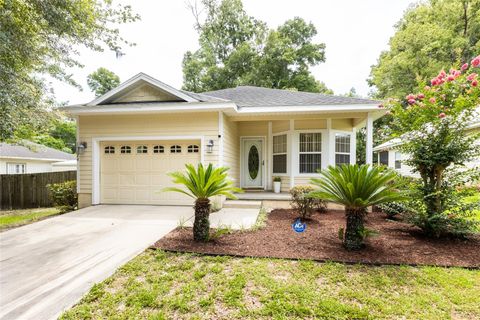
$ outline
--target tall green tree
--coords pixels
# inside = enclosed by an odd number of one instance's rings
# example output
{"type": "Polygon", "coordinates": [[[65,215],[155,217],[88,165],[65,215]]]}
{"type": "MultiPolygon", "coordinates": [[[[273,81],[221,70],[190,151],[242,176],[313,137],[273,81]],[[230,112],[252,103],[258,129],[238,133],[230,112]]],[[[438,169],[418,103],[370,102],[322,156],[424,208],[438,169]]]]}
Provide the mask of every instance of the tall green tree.
{"type": "Polygon", "coordinates": [[[389,50],[382,52],[376,65],[372,67],[369,83],[377,89],[377,94],[379,98],[389,97],[402,98],[409,93],[415,90],[419,82],[428,80],[436,75],[439,70],[443,69],[448,70],[452,66],[469,61],[480,51],[480,0],[429,0],[417,4],[409,8],[396,26],[396,32],[389,42],[389,50]]]}
{"type": "Polygon", "coordinates": [[[315,26],[297,17],[287,21],[276,29],[269,30],[265,23],[247,14],[244,9],[241,0],[202,0],[202,10],[197,10],[196,5],[191,7],[196,19],[196,29],[199,34],[200,49],[194,52],[189,51],[185,53],[183,64],[184,83],[183,88],[190,91],[199,92],[234,87],[238,85],[253,85],[272,88],[328,93],[334,93],[321,82],[315,79],[311,73],[310,68],[325,61],[325,43],[313,43],[313,38],[317,33],[315,26]],[[206,17],[202,19],[199,11],[205,12],[206,17]]]}
{"type": "Polygon", "coordinates": [[[105,68],[101,67],[87,76],[87,83],[90,88],[92,92],[94,92],[97,97],[102,95],[116,87],[120,84],[120,79],[118,75],[111,71],[105,68]]]}
{"type": "Polygon", "coordinates": [[[114,6],[111,0],[102,1],[90,0],[79,1],[73,0],[55,0],[51,1],[35,0],[2,0],[0,6],[0,139],[10,138],[16,127],[27,124],[42,126],[45,110],[53,104],[53,100],[49,92],[49,88],[43,76],[47,75],[64,82],[77,85],[67,70],[72,67],[83,67],[78,58],[78,48],[85,47],[98,52],[107,48],[118,52],[122,45],[129,44],[121,37],[116,25],[134,21],[138,19],[129,6],[114,6]]]}

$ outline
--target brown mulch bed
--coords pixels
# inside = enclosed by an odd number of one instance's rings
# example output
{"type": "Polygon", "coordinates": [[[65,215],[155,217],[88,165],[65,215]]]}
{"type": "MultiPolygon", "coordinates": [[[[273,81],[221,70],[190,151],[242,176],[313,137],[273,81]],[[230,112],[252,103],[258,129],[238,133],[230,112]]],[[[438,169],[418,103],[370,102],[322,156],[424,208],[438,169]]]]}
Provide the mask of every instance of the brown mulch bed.
{"type": "Polygon", "coordinates": [[[450,239],[430,239],[423,236],[418,229],[400,221],[386,220],[384,215],[380,213],[368,213],[366,227],[378,231],[379,235],[368,239],[363,250],[355,252],[345,251],[338,237],[338,230],[345,225],[344,212],[339,210],[330,210],[325,213],[316,213],[307,223],[307,227],[305,233],[295,233],[292,229],[291,225],[297,216],[292,210],[280,209],[273,211],[269,214],[266,227],[256,231],[243,232],[239,231],[224,235],[207,243],[197,243],[192,240],[192,228],[177,228],[154,244],[155,248],[172,251],[201,253],[205,254],[302,259],[310,259],[322,261],[333,261],[351,263],[392,264],[453,266],[480,268],[480,236],[468,240],[450,239]]]}

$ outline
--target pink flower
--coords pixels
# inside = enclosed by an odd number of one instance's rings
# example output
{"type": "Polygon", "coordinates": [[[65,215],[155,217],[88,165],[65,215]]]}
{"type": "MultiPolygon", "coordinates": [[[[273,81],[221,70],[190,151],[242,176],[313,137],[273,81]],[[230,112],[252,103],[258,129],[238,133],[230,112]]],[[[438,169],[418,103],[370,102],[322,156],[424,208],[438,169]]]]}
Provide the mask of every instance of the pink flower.
{"type": "Polygon", "coordinates": [[[429,86],[425,86],[424,89],[426,91],[430,90],[432,88],[429,86]]]}
{"type": "Polygon", "coordinates": [[[480,64],[480,55],[476,57],[471,61],[471,65],[474,67],[478,67],[480,64]]]}
{"type": "Polygon", "coordinates": [[[456,70],[452,68],[449,70],[450,74],[454,75],[457,70],[456,70]]]}
{"type": "Polygon", "coordinates": [[[432,96],[429,100],[429,102],[433,104],[436,103],[436,99],[433,97],[432,96]]]}
{"type": "Polygon", "coordinates": [[[416,100],[414,99],[408,99],[408,103],[412,105],[413,104],[415,104],[416,100]]]}
{"type": "Polygon", "coordinates": [[[442,70],[437,77],[440,79],[442,79],[446,77],[446,72],[443,70],[442,70]]]}
{"type": "Polygon", "coordinates": [[[466,63],[461,66],[461,70],[464,71],[468,69],[468,63],[466,63]]]}
{"type": "Polygon", "coordinates": [[[467,79],[468,81],[472,81],[477,78],[478,75],[475,73],[473,73],[469,75],[468,74],[467,79]]]}
{"type": "Polygon", "coordinates": [[[446,114],[442,112],[443,113],[441,113],[437,116],[440,118],[445,118],[446,116],[446,114]]]}
{"type": "Polygon", "coordinates": [[[450,82],[454,80],[455,80],[455,76],[451,75],[450,74],[447,78],[447,81],[450,82]]]}
{"type": "Polygon", "coordinates": [[[431,85],[434,86],[438,85],[438,79],[437,78],[433,78],[431,81],[431,85]]]}
{"type": "Polygon", "coordinates": [[[471,83],[471,84],[473,87],[477,87],[478,83],[478,81],[477,80],[473,80],[471,83]]]}
{"type": "Polygon", "coordinates": [[[457,71],[459,70],[455,71],[454,76],[456,78],[460,76],[461,75],[461,71],[457,71]]]}
{"type": "Polygon", "coordinates": [[[415,99],[415,96],[412,94],[410,94],[406,96],[406,99],[409,100],[415,99]]]}
{"type": "Polygon", "coordinates": [[[417,98],[421,100],[425,98],[425,95],[423,93],[419,93],[417,96],[417,98]]]}

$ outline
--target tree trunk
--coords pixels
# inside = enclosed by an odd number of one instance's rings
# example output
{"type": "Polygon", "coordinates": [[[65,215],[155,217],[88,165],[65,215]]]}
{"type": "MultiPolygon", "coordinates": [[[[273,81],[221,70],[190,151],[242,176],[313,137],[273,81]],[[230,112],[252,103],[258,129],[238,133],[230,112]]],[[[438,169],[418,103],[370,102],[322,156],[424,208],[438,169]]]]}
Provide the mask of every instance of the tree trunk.
{"type": "Polygon", "coordinates": [[[364,229],[364,217],[366,213],[366,208],[353,208],[345,207],[346,215],[346,229],[343,242],[344,246],[347,250],[358,250],[364,247],[363,241],[364,239],[362,232],[364,229]]]}
{"type": "Polygon", "coordinates": [[[195,241],[200,241],[204,242],[208,241],[209,237],[209,230],[210,226],[209,223],[210,203],[209,199],[197,199],[194,206],[195,212],[195,216],[193,228],[193,236],[195,241]]]}

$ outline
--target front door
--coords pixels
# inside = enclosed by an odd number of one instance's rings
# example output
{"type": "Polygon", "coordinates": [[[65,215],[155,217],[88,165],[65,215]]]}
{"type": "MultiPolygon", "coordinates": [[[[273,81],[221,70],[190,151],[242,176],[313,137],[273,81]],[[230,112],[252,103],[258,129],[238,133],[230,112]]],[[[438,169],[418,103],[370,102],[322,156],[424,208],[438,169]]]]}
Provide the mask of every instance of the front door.
{"type": "Polygon", "coordinates": [[[242,167],[243,187],[248,188],[259,188],[263,187],[263,169],[264,165],[263,154],[263,139],[243,139],[243,156],[242,167]]]}

